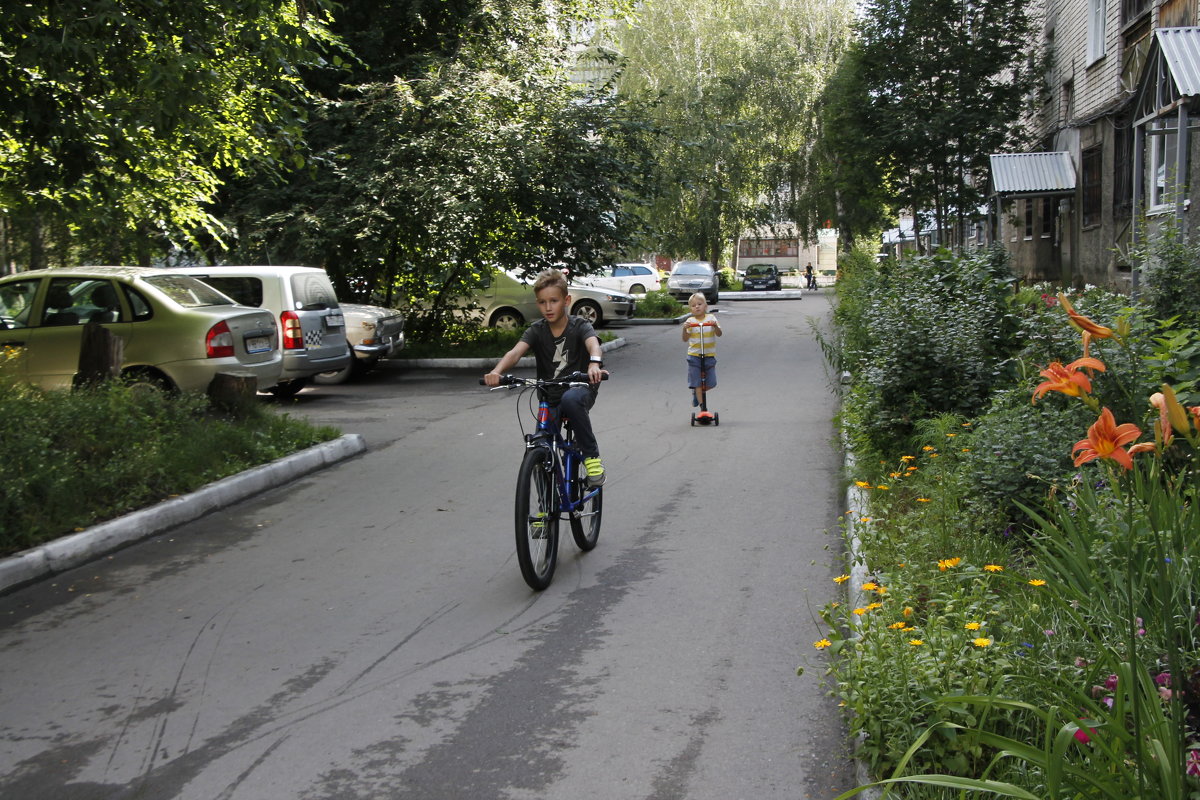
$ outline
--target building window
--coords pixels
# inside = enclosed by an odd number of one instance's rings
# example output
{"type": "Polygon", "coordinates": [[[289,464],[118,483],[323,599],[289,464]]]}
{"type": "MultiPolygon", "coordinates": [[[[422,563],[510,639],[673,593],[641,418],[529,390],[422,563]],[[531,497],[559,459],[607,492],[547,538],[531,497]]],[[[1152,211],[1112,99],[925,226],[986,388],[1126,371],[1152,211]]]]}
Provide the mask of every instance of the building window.
{"type": "Polygon", "coordinates": [[[1034,200],[1031,198],[1026,198],[1023,200],[1024,210],[1024,239],[1029,240],[1033,239],[1034,223],[1034,200]]]}
{"type": "Polygon", "coordinates": [[[1107,15],[1106,0],[1088,0],[1089,4],[1088,31],[1088,58],[1087,63],[1090,65],[1103,58],[1106,54],[1106,19],[1107,15]]]}
{"type": "Polygon", "coordinates": [[[1151,7],[1151,0],[1121,0],[1122,18],[1122,25],[1128,25],[1135,21],[1149,11],[1151,7]]]}
{"type": "Polygon", "coordinates": [[[1067,81],[1062,84],[1061,90],[1060,107],[1060,121],[1066,123],[1070,121],[1074,113],[1073,105],[1074,97],[1074,88],[1073,81],[1067,81]]]}
{"type": "Polygon", "coordinates": [[[1128,120],[1118,118],[1115,127],[1113,162],[1113,209],[1115,218],[1125,219],[1129,217],[1132,209],[1132,163],[1133,133],[1128,120]]]}
{"type": "Polygon", "coordinates": [[[1155,120],[1147,129],[1147,176],[1148,184],[1147,199],[1150,210],[1161,209],[1174,201],[1177,191],[1176,146],[1177,148],[1176,121],[1173,117],[1155,120]]]}
{"type": "Polygon", "coordinates": [[[1055,229],[1057,200],[1051,197],[1047,197],[1042,200],[1041,219],[1041,237],[1045,239],[1053,238],[1055,229]]]}
{"type": "Polygon", "coordinates": [[[1081,207],[1081,221],[1083,228],[1100,224],[1101,218],[1102,192],[1102,146],[1096,146],[1083,151],[1081,161],[1081,207]]]}

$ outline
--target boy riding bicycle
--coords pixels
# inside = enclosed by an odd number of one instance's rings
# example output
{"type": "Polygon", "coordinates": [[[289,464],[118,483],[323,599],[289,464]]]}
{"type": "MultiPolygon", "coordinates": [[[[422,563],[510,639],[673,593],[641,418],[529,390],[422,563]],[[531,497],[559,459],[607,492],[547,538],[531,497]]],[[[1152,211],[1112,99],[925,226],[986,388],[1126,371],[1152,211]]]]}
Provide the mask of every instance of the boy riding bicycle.
{"type": "Polygon", "coordinates": [[[591,426],[589,411],[595,401],[602,376],[602,352],[600,342],[590,322],[580,317],[568,315],[571,299],[566,278],[559,270],[552,269],[540,273],[533,284],[535,296],[543,318],[532,323],[517,342],[483,378],[487,386],[498,386],[502,375],[513,368],[525,354],[532,350],[535,358],[538,379],[552,379],[575,372],[587,373],[589,386],[550,386],[542,390],[557,414],[570,422],[583,457],[589,485],[598,486],[604,483],[605,473],[599,454],[599,448],[591,426]]]}

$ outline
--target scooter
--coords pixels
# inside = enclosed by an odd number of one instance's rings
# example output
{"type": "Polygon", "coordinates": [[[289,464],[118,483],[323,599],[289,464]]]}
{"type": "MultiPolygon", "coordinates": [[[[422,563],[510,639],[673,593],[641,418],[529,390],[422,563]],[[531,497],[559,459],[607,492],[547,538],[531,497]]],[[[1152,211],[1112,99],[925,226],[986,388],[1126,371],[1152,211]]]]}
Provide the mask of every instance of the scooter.
{"type": "MultiPolygon", "coordinates": [[[[700,382],[701,386],[700,401],[700,410],[691,414],[691,425],[710,425],[719,426],[719,413],[708,411],[706,403],[706,394],[707,373],[705,365],[705,356],[700,355],[700,382]]],[[[712,323],[705,323],[701,325],[689,323],[693,326],[701,328],[701,352],[704,352],[704,328],[711,327],[712,323]]]]}

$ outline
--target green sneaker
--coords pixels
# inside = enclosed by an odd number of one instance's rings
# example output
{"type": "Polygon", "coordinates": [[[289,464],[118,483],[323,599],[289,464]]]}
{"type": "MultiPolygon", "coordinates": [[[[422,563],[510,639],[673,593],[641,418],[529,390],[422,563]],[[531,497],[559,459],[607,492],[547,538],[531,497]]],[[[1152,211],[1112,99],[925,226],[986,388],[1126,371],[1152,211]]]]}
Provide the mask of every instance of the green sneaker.
{"type": "Polygon", "coordinates": [[[593,487],[602,485],[605,480],[605,471],[602,463],[600,457],[590,457],[584,459],[583,463],[586,471],[588,484],[593,487]]]}
{"type": "Polygon", "coordinates": [[[532,532],[533,538],[544,538],[546,534],[546,512],[538,512],[534,515],[534,519],[530,523],[530,527],[532,532]]]}

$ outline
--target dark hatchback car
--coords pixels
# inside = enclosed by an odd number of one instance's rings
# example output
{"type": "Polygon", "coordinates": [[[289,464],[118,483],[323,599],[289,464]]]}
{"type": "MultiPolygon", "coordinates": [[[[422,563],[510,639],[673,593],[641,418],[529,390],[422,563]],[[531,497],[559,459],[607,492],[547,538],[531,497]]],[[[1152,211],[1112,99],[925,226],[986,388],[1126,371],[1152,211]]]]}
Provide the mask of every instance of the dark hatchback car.
{"type": "Polygon", "coordinates": [[[747,267],[743,281],[743,289],[747,291],[760,290],[782,290],[782,285],[780,272],[775,264],[752,264],[747,267]]]}

